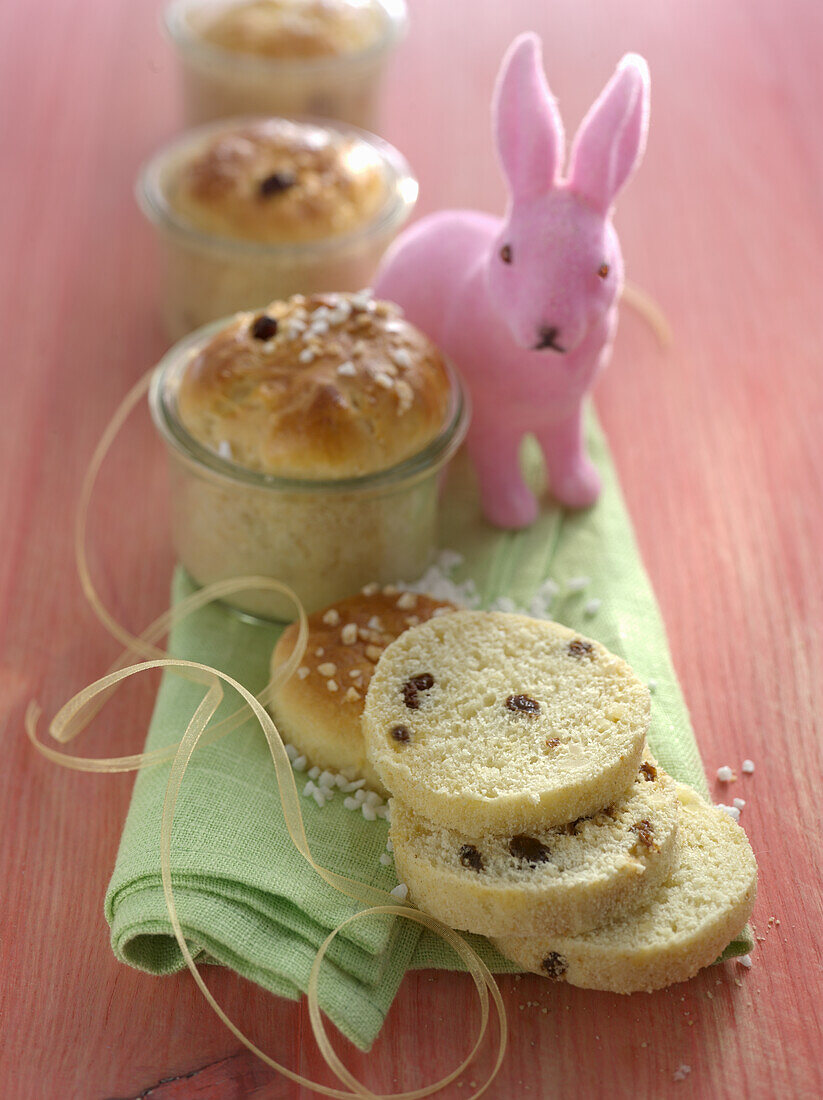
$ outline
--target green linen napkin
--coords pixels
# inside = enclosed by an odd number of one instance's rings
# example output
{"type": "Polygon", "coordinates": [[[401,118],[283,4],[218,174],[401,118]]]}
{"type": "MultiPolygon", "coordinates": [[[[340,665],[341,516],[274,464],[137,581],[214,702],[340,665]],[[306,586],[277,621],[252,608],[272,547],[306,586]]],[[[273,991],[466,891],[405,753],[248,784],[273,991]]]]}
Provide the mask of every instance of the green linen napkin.
{"type": "MultiPolygon", "coordinates": [[[[314,954],[327,933],[359,908],[325,884],[294,849],[284,824],[268,747],[258,725],[250,721],[220,742],[195,752],[178,799],[172,846],[172,874],[181,923],[197,960],[225,965],[280,996],[295,998],[305,991],[314,954]]],[[[670,657],[658,608],[642,565],[605,441],[593,415],[588,430],[590,451],[603,476],[603,494],[594,509],[571,515],[546,503],[537,522],[525,532],[500,532],[481,519],[473,477],[465,456],[460,455],[450,472],[442,503],[441,545],[454,550],[452,576],[483,606],[517,607],[545,614],[595,638],[623,657],[654,687],[649,740],[654,753],[669,773],[707,793],[700,759],[670,657]],[[558,594],[551,600],[549,577],[558,584],[558,594]],[[589,581],[577,590],[568,580],[589,581]]],[[[333,942],[323,967],[319,993],[322,1008],[338,1028],[361,1049],[368,1049],[379,1031],[405,971],[410,967],[460,968],[460,962],[443,941],[409,921],[374,916],[351,924],[333,942]]],[[[105,907],[115,956],[123,962],[155,974],[167,974],[184,966],[168,920],[160,878],[160,821],[169,765],[157,765],[138,774],[105,907]]],[[[168,645],[173,654],[219,667],[256,693],[267,683],[269,657],[282,626],[249,622],[220,605],[206,607],[176,627],[168,645]]],[[[344,807],[340,792],[321,809],[310,797],[302,800],[307,836],[317,862],[387,891],[396,884],[395,870],[380,863],[389,830],[383,820],[370,821],[344,807]]],[[[163,677],[145,747],[153,748],[179,740],[203,690],[172,673],[163,677]]],[[[540,488],[543,468],[535,445],[526,442],[523,465],[536,488],[540,488]]],[[[516,969],[480,937],[470,939],[496,972],[516,969]]],[[[192,591],[191,581],[178,569],[173,586],[174,602],[192,591]]],[[[726,956],[747,953],[752,943],[746,932],[726,949],[726,956]]],[[[228,691],[216,718],[233,711],[239,703],[228,691]]],[[[297,773],[299,791],[307,778],[297,773]]]]}

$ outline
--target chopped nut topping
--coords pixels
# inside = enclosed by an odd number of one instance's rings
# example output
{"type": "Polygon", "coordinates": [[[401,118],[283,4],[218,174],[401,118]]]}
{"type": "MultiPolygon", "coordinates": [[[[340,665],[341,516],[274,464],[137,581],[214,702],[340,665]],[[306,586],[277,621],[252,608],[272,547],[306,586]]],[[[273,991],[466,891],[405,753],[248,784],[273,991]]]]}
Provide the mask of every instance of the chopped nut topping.
{"type": "Polygon", "coordinates": [[[336,664],[333,662],[325,662],[317,667],[320,675],[327,678],[333,676],[336,672],[336,664]]]}
{"type": "Polygon", "coordinates": [[[657,775],[657,768],[649,762],[643,762],[640,766],[639,771],[644,777],[648,781],[650,782],[655,780],[657,775]]]}
{"type": "Polygon", "coordinates": [[[482,855],[474,845],[470,844],[463,844],[459,851],[459,859],[461,864],[465,867],[470,868],[478,872],[482,871],[484,866],[482,855]]]}
{"type": "Polygon", "coordinates": [[[396,725],[390,731],[390,736],[396,741],[402,743],[410,742],[411,734],[408,728],[402,725],[396,725]]]}
{"type": "Polygon", "coordinates": [[[358,631],[356,623],[348,623],[343,628],[341,632],[341,640],[344,645],[351,645],[357,642],[358,631]]]}
{"type": "Polygon", "coordinates": [[[548,848],[535,838],[524,834],[519,834],[512,837],[509,842],[508,849],[512,856],[533,866],[548,860],[550,856],[550,852],[548,848]]]}
{"type": "Polygon", "coordinates": [[[550,952],[542,961],[541,965],[548,977],[554,980],[559,980],[567,970],[568,966],[567,960],[557,952],[550,952]]]}
{"type": "Polygon", "coordinates": [[[336,608],[331,608],[323,615],[322,619],[323,623],[332,626],[338,625],[340,621],[340,615],[336,608]]]}
{"type": "Polygon", "coordinates": [[[568,654],[574,657],[579,658],[593,655],[593,648],[592,643],[581,639],[574,639],[568,646],[568,654]]]}
{"type": "Polygon", "coordinates": [[[410,592],[403,592],[398,599],[396,606],[401,609],[406,610],[410,610],[416,607],[417,603],[417,594],[410,592]]]}
{"type": "Polygon", "coordinates": [[[523,713],[531,715],[537,715],[540,711],[540,706],[538,702],[530,696],[522,694],[511,695],[506,699],[505,706],[511,711],[517,713],[523,713]]]}

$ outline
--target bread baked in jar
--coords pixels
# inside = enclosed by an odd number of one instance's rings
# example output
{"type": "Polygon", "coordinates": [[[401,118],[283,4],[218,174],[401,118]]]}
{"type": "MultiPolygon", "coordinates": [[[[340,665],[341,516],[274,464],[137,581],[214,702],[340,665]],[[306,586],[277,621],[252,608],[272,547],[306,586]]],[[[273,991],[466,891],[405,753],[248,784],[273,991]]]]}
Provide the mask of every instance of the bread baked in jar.
{"type": "MultiPolygon", "coordinates": [[[[464,439],[469,414],[459,379],[435,347],[391,306],[362,292],[291,298],[191,335],[169,352],[155,373],[150,398],[154,419],[171,457],[173,541],[179,558],[197,583],[252,575],[277,578],[293,588],[310,612],[354,593],[365,584],[414,580],[428,567],[436,545],[439,473],[464,439]]],[[[288,599],[251,591],[231,600],[240,609],[269,618],[293,618],[294,606],[288,599]]]]}

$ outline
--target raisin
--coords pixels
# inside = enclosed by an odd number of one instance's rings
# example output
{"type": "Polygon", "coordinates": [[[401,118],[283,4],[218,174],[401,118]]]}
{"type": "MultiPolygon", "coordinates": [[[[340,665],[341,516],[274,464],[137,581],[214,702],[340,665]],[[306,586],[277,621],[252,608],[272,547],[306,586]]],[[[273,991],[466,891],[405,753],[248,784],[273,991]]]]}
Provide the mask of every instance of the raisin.
{"type": "Polygon", "coordinates": [[[593,651],[592,643],[581,639],[574,639],[568,646],[568,651],[569,655],[578,658],[589,655],[592,655],[593,651]]]}
{"type": "Polygon", "coordinates": [[[540,713],[540,707],[539,702],[527,695],[522,694],[510,695],[506,700],[505,706],[512,712],[532,715],[540,713]]]}
{"type": "Polygon", "coordinates": [[[550,952],[542,961],[541,965],[548,977],[554,980],[559,980],[567,970],[568,966],[567,960],[557,952],[550,952]]]}
{"type": "Polygon", "coordinates": [[[411,739],[411,734],[408,728],[403,725],[396,725],[391,729],[390,734],[395,741],[402,743],[408,743],[411,739]]]}
{"type": "Polygon", "coordinates": [[[644,819],[635,823],[630,827],[637,835],[640,842],[649,849],[656,848],[654,841],[654,828],[650,821],[644,819]]]}
{"type": "Polygon", "coordinates": [[[277,334],[278,328],[278,323],[276,319],[264,313],[258,316],[254,321],[251,327],[251,333],[254,338],[261,341],[267,341],[273,338],[277,334]]]}
{"type": "Polygon", "coordinates": [[[260,181],[259,186],[259,192],[262,197],[270,197],[288,190],[296,184],[297,180],[296,176],[292,173],[284,171],[275,171],[260,181]]]}
{"type": "Polygon", "coordinates": [[[561,743],[559,738],[554,737],[546,740],[545,744],[547,749],[555,748],[561,743]]]}
{"type": "Polygon", "coordinates": [[[434,677],[429,673],[422,673],[408,679],[402,686],[402,691],[404,702],[407,708],[412,709],[419,709],[420,703],[418,692],[428,690],[434,685],[434,677]]]}
{"type": "Polygon", "coordinates": [[[479,872],[483,870],[484,865],[482,856],[478,849],[473,845],[469,844],[465,844],[460,847],[459,856],[460,862],[463,866],[479,872]]]}
{"type": "Polygon", "coordinates": [[[512,856],[533,866],[548,860],[550,856],[550,852],[548,848],[535,838],[524,834],[519,834],[512,837],[508,844],[509,851],[512,856]]]}
{"type": "Polygon", "coordinates": [[[649,783],[650,782],[656,780],[657,770],[655,766],[648,762],[643,762],[640,766],[639,771],[649,783]]]}

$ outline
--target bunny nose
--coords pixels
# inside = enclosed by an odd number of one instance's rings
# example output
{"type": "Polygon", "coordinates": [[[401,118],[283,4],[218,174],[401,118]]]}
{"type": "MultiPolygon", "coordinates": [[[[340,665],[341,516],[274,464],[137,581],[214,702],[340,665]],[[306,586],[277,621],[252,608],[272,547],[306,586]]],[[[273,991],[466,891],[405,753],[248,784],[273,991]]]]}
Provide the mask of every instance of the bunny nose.
{"type": "Polygon", "coordinates": [[[548,348],[561,353],[567,350],[558,343],[559,331],[557,327],[543,325],[538,330],[538,340],[534,347],[535,350],[540,350],[548,348]]]}

